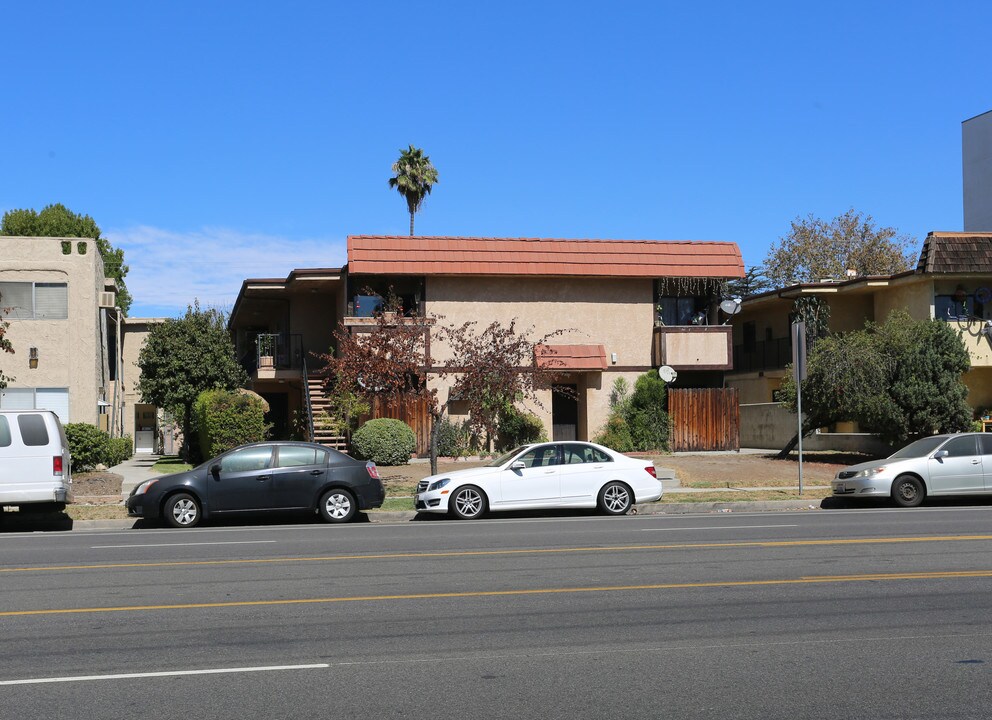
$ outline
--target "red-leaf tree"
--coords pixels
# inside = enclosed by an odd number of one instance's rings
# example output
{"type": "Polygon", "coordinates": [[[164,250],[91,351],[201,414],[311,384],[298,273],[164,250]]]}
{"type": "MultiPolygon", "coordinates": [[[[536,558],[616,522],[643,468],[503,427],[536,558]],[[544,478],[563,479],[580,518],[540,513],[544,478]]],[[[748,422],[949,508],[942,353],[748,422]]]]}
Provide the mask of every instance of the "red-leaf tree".
{"type": "MultiPolygon", "coordinates": [[[[11,353],[15,352],[12,344],[9,339],[5,337],[9,324],[4,318],[10,308],[0,307],[0,351],[11,353]]],[[[7,382],[13,378],[5,375],[0,370],[0,389],[7,387],[7,382]]]]}
{"type": "Polygon", "coordinates": [[[549,386],[556,374],[554,360],[535,366],[534,348],[565,331],[559,330],[536,338],[532,329],[520,332],[514,320],[505,326],[496,320],[478,332],[475,321],[457,326],[440,325],[440,318],[392,318],[383,314],[372,325],[350,331],[342,325],[336,332],[338,354],[321,356],[331,371],[330,381],[336,390],[353,393],[370,401],[379,398],[387,402],[407,406],[422,399],[426,401],[431,423],[429,450],[432,474],[437,472],[438,431],[451,399],[456,398],[467,405],[471,429],[494,435],[498,410],[515,401],[530,400],[540,405],[537,392],[549,386]],[[452,375],[456,378],[447,399],[441,401],[436,387],[430,387],[429,375],[452,375]],[[436,365],[431,353],[430,334],[444,349],[444,365],[436,365]]]}

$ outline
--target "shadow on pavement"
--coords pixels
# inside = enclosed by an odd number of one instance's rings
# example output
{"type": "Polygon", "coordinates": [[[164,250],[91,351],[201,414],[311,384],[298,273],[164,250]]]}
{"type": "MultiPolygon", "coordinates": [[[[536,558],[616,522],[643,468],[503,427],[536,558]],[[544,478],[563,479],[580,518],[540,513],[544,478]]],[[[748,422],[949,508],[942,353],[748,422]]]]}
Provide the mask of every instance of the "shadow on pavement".
{"type": "MultiPolygon", "coordinates": [[[[828,496],[821,501],[820,509],[856,509],[860,508],[869,509],[887,508],[898,509],[888,498],[875,499],[859,498],[843,498],[828,496]]],[[[987,507],[992,506],[992,496],[988,495],[981,496],[927,497],[920,507],[987,507]]]]}
{"type": "Polygon", "coordinates": [[[73,527],[73,521],[66,513],[47,513],[13,512],[6,511],[0,514],[0,533],[10,532],[65,531],[71,531],[73,527]]]}

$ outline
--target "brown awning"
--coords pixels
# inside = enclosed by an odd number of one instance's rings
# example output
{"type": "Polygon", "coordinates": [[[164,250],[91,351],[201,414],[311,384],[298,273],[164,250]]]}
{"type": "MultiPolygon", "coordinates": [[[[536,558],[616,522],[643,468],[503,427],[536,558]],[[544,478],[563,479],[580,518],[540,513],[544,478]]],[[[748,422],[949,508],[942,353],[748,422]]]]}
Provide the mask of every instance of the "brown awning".
{"type": "Polygon", "coordinates": [[[537,367],[565,371],[604,371],[607,367],[605,345],[536,345],[535,350],[535,363],[537,367]]]}

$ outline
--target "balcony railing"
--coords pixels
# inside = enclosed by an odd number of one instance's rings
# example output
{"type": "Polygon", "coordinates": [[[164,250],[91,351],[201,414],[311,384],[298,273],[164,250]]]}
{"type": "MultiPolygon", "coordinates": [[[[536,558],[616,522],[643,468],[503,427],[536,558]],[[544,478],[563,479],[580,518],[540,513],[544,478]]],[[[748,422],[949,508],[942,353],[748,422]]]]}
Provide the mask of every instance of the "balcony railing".
{"type": "Polygon", "coordinates": [[[784,369],[791,361],[791,343],[789,338],[780,338],[766,341],[756,342],[749,346],[741,345],[734,346],[733,351],[734,357],[733,362],[735,371],[742,372],[752,372],[784,369]]]}
{"type": "Polygon", "coordinates": [[[297,334],[275,333],[260,333],[249,339],[249,345],[239,360],[241,364],[249,375],[253,375],[260,369],[283,370],[303,370],[303,356],[304,352],[301,335],[297,334]]]}

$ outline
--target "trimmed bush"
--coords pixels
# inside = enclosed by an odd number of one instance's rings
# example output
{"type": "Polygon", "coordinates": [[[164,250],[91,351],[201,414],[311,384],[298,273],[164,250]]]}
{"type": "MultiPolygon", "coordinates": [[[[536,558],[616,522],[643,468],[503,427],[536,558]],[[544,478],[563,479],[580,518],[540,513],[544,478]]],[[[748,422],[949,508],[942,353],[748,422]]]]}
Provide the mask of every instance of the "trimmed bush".
{"type": "Polygon", "coordinates": [[[198,396],[194,409],[196,424],[199,433],[200,447],[205,459],[210,458],[240,445],[256,442],[264,440],[268,429],[264,416],[268,404],[257,394],[247,391],[208,390],[198,396]]]}
{"type": "Polygon", "coordinates": [[[630,452],[634,450],[634,445],[630,428],[626,420],[618,414],[611,414],[603,431],[592,440],[596,443],[602,445],[622,453],[630,452]]]}
{"type": "Polygon", "coordinates": [[[666,411],[666,385],[655,372],[650,371],[637,378],[632,394],[629,390],[629,384],[622,378],[616,378],[610,400],[611,411],[606,425],[594,439],[596,443],[604,445],[619,452],[642,451],[667,451],[670,431],[670,419],[666,411]]]}
{"type": "Polygon", "coordinates": [[[543,423],[535,414],[528,412],[521,412],[514,405],[509,405],[499,412],[497,420],[497,450],[509,450],[524,444],[547,441],[547,437],[543,423]]]}
{"type": "Polygon", "coordinates": [[[90,424],[84,423],[70,423],[64,426],[71,456],[71,472],[81,472],[89,470],[101,464],[110,467],[118,464],[131,457],[133,448],[131,438],[127,436],[111,439],[107,433],[90,424]]]}
{"type": "Polygon", "coordinates": [[[412,429],[405,423],[395,419],[381,418],[367,421],[352,436],[351,450],[360,458],[370,460],[380,465],[400,465],[408,463],[411,454],[416,448],[416,437],[412,429]]]}
{"type": "Polygon", "coordinates": [[[467,444],[465,441],[465,434],[462,428],[459,424],[453,422],[446,417],[441,420],[438,430],[438,455],[448,457],[460,457],[467,448],[467,444]]]}

